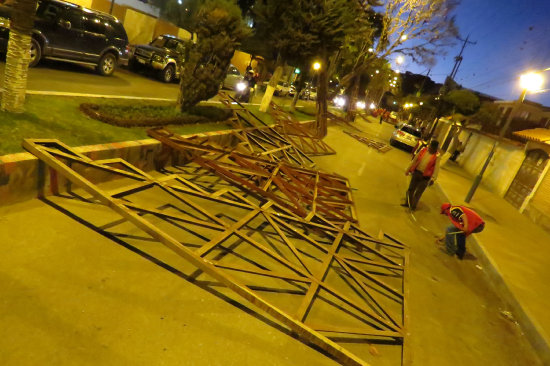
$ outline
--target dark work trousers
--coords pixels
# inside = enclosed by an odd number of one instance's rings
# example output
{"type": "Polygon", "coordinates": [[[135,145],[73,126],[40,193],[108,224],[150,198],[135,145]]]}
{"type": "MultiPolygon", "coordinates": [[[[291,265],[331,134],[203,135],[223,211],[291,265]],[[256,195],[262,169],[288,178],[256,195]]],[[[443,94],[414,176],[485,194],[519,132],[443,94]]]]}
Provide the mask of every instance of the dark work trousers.
{"type": "Polygon", "coordinates": [[[446,234],[445,238],[446,248],[448,254],[452,255],[456,254],[459,259],[463,259],[466,251],[466,236],[464,232],[457,228],[453,225],[450,225],[446,230],[446,234]]]}
{"type": "Polygon", "coordinates": [[[424,191],[427,187],[430,181],[431,177],[424,177],[422,172],[415,170],[412,174],[412,176],[409,187],[407,191],[406,197],[409,207],[413,210],[415,210],[419,200],[424,191]]]}

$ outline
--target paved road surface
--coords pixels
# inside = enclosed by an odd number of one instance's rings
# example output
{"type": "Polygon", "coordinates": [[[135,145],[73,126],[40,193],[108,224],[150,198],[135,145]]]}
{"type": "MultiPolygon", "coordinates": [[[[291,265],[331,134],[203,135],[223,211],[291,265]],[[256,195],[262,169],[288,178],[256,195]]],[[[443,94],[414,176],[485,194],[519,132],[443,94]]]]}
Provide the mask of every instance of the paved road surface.
{"type": "MultiPolygon", "coordinates": [[[[81,65],[46,60],[40,63],[38,67],[30,69],[27,90],[65,92],[130,96],[164,98],[176,98],[178,85],[176,83],[166,84],[155,79],[151,76],[136,74],[124,69],[117,69],[112,77],[99,76],[92,67],[81,65]]],[[[0,63],[1,84],[3,82],[4,62],[0,63]]]]}

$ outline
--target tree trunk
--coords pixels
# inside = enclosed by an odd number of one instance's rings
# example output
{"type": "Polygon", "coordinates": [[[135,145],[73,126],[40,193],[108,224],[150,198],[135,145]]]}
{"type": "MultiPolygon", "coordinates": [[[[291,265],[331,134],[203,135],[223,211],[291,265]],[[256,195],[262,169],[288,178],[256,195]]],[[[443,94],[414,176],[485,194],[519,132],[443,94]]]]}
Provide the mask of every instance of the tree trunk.
{"type": "Polygon", "coordinates": [[[296,105],[299,99],[299,95],[301,92],[303,88],[303,78],[301,73],[297,78],[295,82],[295,94],[293,97],[290,107],[290,111],[293,112],[296,110],[296,105]]]}
{"type": "Polygon", "coordinates": [[[13,5],[13,9],[10,30],[4,75],[4,91],[2,96],[1,105],[1,110],[17,113],[23,113],[24,109],[25,95],[27,83],[28,67],[30,58],[31,33],[34,23],[34,18],[37,5],[37,0],[16,0],[13,5]]]}
{"type": "Polygon", "coordinates": [[[267,112],[273,96],[273,94],[280,79],[282,75],[283,71],[283,67],[280,62],[278,62],[275,71],[270,80],[263,97],[261,103],[259,111],[263,112],[267,112]]]}
{"type": "Polygon", "coordinates": [[[352,84],[350,85],[349,102],[347,111],[346,116],[346,121],[351,122],[355,121],[356,113],[356,103],[358,99],[359,91],[360,77],[356,77],[352,80],[352,84]]]}
{"type": "Polygon", "coordinates": [[[316,107],[317,111],[316,117],[317,131],[317,138],[324,138],[327,134],[327,106],[328,80],[326,64],[326,60],[324,60],[325,64],[320,68],[318,76],[317,99],[316,107]]]}

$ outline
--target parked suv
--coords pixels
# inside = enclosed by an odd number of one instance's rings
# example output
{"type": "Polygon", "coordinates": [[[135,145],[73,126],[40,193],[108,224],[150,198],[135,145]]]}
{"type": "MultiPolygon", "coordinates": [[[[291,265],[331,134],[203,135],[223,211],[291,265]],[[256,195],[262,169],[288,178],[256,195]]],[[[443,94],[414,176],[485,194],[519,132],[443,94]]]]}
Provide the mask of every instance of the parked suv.
{"type": "MultiPolygon", "coordinates": [[[[36,66],[40,60],[45,58],[94,65],[100,75],[111,75],[114,71],[117,63],[127,63],[128,57],[128,37],[122,24],[114,17],[108,14],[92,10],[67,2],[55,0],[39,0],[32,34],[30,54],[31,58],[29,66],[36,66]]],[[[11,16],[12,8],[8,5],[1,5],[0,10],[0,51],[6,52],[9,35],[9,20],[11,16]]]]}
{"type": "Polygon", "coordinates": [[[130,48],[130,56],[129,65],[131,69],[135,70],[142,66],[156,71],[160,80],[169,83],[173,80],[179,77],[180,68],[187,58],[189,47],[189,42],[180,39],[171,35],[161,35],[147,45],[136,45],[130,48]]]}

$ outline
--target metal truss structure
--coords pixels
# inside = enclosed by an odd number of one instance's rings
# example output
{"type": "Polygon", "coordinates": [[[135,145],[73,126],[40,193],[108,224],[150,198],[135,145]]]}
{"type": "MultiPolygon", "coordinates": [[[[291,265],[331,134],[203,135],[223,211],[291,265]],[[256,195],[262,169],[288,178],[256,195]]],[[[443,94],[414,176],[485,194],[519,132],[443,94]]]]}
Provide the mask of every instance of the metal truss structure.
{"type": "MultiPolygon", "coordinates": [[[[302,151],[309,155],[321,155],[334,154],[337,152],[322,140],[316,137],[314,132],[310,131],[308,125],[300,123],[300,121],[296,120],[291,114],[287,113],[280,107],[276,104],[272,102],[270,105],[269,113],[276,122],[280,131],[293,145],[297,147],[302,151]]],[[[311,122],[309,125],[312,126],[311,122]]]]}
{"type": "MultiPolygon", "coordinates": [[[[245,300],[292,330],[302,341],[315,345],[343,365],[369,365],[366,361],[344,347],[341,342],[355,338],[401,345],[404,339],[406,316],[406,269],[408,262],[406,247],[397,240],[387,235],[382,239],[375,239],[349,220],[337,226],[315,211],[305,219],[277,201],[263,195],[245,195],[212,174],[209,181],[192,182],[178,173],[156,177],[142,171],[121,159],[93,160],[56,140],[24,140],[24,148],[77,187],[92,195],[92,199],[84,198],[88,204],[99,204],[121,216],[134,235],[144,236],[165,246],[196,268],[199,274],[214,278],[245,300]],[[118,188],[110,190],[98,186],[86,175],[95,170],[118,178],[118,188]]],[[[116,222],[107,226],[111,229],[117,226],[116,222]]]]}
{"type": "Polygon", "coordinates": [[[390,151],[392,148],[387,144],[368,137],[362,136],[356,133],[351,132],[344,130],[345,133],[366,145],[377,150],[378,151],[384,153],[390,151]]]}
{"type": "Polygon", "coordinates": [[[297,215],[308,219],[317,213],[334,224],[341,225],[347,221],[357,222],[357,213],[352,199],[351,188],[347,179],[338,175],[325,173],[316,170],[304,168],[289,163],[288,159],[284,161],[273,159],[269,160],[254,156],[236,152],[231,150],[217,148],[209,145],[207,139],[203,139],[200,144],[195,141],[191,141],[164,128],[148,129],[148,135],[160,141],[164,145],[190,158],[185,163],[187,171],[192,170],[199,180],[201,175],[214,174],[236,187],[258,196],[262,199],[269,199],[297,215]],[[198,171],[197,166],[204,169],[198,171]]]}

